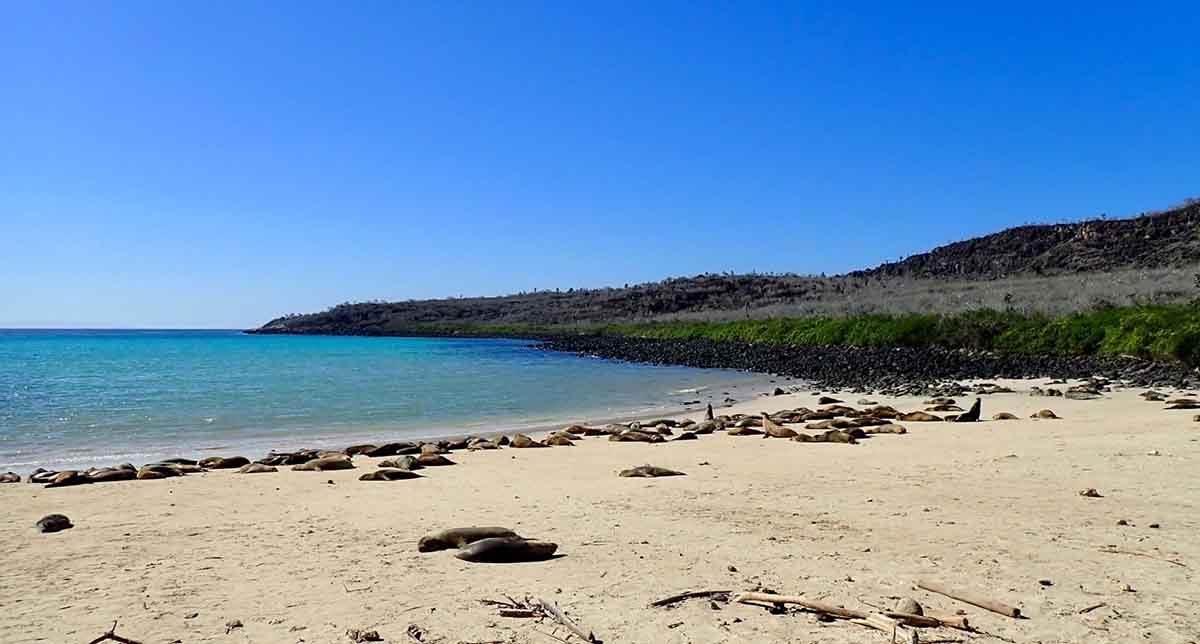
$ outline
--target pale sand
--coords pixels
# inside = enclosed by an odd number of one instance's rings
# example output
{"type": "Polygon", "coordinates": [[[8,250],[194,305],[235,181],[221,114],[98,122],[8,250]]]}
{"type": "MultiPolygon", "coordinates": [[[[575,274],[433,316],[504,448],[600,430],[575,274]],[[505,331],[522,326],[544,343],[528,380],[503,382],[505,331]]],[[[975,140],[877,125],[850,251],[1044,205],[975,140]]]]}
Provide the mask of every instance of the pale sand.
{"type": "MultiPolygon", "coordinates": [[[[174,642],[348,643],[347,628],[375,628],[388,642],[406,642],[410,623],[424,628],[429,642],[553,643],[551,622],[502,618],[478,600],[531,595],[552,599],[609,644],[675,642],[886,642],[886,635],[844,622],[822,625],[810,614],[773,615],[758,607],[689,601],[667,610],[647,603],[685,590],[766,588],[857,608],[903,594],[946,612],[963,607],[977,627],[1017,642],[1200,642],[1200,426],[1189,413],[1142,401],[1132,389],[1093,402],[1010,394],[984,397],[984,416],[1011,410],[1024,420],[975,424],[907,423],[909,435],[876,437],[854,447],[713,434],[694,442],[651,445],[586,438],[576,447],[455,454],[460,466],[423,470],[424,479],[386,483],[356,481],[371,459],[357,458],[353,472],[239,475],[224,471],[160,481],[137,481],[48,490],[22,483],[0,486],[2,564],[0,642],[87,642],[120,619],[118,633],[151,644],[174,642]],[[446,552],[419,554],[414,544],[427,531],[474,524],[511,526],[526,536],[556,541],[563,557],[548,562],[509,565],[468,564],[446,552]],[[908,587],[921,577],[1018,605],[1031,618],[1017,621],[908,587]],[[688,477],[623,480],[615,472],[644,462],[684,470],[688,477]],[[78,527],[56,535],[38,534],[32,524],[50,511],[68,514],[78,527]],[[1098,551],[1107,545],[1184,562],[1185,568],[1158,559],[1098,551]],[[1029,414],[1047,406],[1065,420],[1029,421],[1029,414]],[[1078,490],[1095,486],[1105,498],[1082,498],[1078,490]],[[236,618],[245,626],[226,635],[225,623],[236,618]],[[1104,602],[1107,606],[1079,615],[1080,609],[1104,602]]],[[[732,409],[745,412],[816,405],[813,395],[804,394],[751,400],[732,409]]],[[[1001,641],[945,629],[922,632],[923,640],[1001,641]]],[[[922,408],[917,399],[872,398],[908,410],[922,408]]]]}

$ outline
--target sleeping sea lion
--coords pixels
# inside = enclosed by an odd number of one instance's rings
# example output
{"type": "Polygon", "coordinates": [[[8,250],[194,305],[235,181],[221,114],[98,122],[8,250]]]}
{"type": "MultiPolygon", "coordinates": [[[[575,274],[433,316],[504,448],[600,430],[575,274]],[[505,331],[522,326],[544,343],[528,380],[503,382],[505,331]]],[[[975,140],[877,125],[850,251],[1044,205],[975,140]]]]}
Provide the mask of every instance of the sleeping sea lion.
{"type": "Polygon", "coordinates": [[[996,421],[1007,420],[1014,420],[1018,418],[1017,416],[1011,413],[1007,412],[1000,412],[992,415],[992,420],[996,421]]]}
{"type": "Polygon", "coordinates": [[[328,471],[337,470],[354,469],[355,467],[351,461],[350,457],[343,454],[338,454],[314,459],[302,464],[293,466],[291,470],[298,471],[328,471]]]}
{"type": "Polygon", "coordinates": [[[240,467],[237,471],[237,473],[245,474],[256,473],[270,473],[279,471],[276,467],[257,463],[250,463],[240,467]]]}
{"type": "Polygon", "coordinates": [[[136,479],[136,470],[119,467],[114,468],[102,468],[91,470],[87,473],[88,478],[95,483],[122,481],[136,479]]]}
{"type": "Polygon", "coordinates": [[[214,456],[203,459],[197,464],[200,467],[211,469],[230,469],[239,468],[250,463],[249,459],[241,456],[225,457],[214,456]]]}
{"type": "Polygon", "coordinates": [[[727,430],[727,434],[731,436],[740,436],[761,435],[763,432],[748,426],[742,426],[739,424],[727,430]]]}
{"type": "Polygon", "coordinates": [[[162,479],[172,477],[183,476],[184,474],[169,465],[161,464],[153,464],[144,466],[137,471],[136,478],[140,480],[162,479]]]}
{"type": "Polygon", "coordinates": [[[619,473],[619,477],[650,478],[673,476],[681,476],[686,475],[682,472],[676,471],[665,468],[646,464],[648,465],[639,466],[634,468],[623,470],[619,473]]]}
{"type": "Polygon", "coordinates": [[[422,454],[416,457],[417,462],[423,466],[445,466],[453,465],[457,464],[441,454],[422,454]]]}
{"type": "Polygon", "coordinates": [[[574,442],[565,436],[560,434],[554,434],[545,439],[545,444],[551,446],[573,446],[574,442]]]}
{"type": "Polygon", "coordinates": [[[548,445],[533,439],[523,434],[518,433],[511,439],[511,447],[516,448],[536,448],[547,447],[548,445]]]}
{"type": "Polygon", "coordinates": [[[532,541],[516,537],[488,538],[476,541],[462,549],[454,556],[465,561],[484,563],[511,563],[546,560],[553,556],[557,548],[557,544],[548,542],[532,541]]]}
{"type": "Polygon", "coordinates": [[[21,479],[20,475],[12,472],[8,472],[0,475],[0,483],[19,483],[21,479]]]}
{"type": "Polygon", "coordinates": [[[93,482],[88,476],[83,473],[73,470],[67,470],[59,473],[48,483],[44,486],[47,488],[52,488],[72,486],[84,484],[89,484],[93,482]]]}
{"type": "Polygon", "coordinates": [[[469,527],[448,529],[422,537],[418,543],[418,549],[421,553],[462,547],[479,540],[489,538],[519,538],[515,532],[508,528],[492,526],[488,527],[469,527]]]}
{"type": "Polygon", "coordinates": [[[940,422],[944,420],[942,418],[922,411],[915,411],[899,415],[898,420],[909,422],[940,422]]]}
{"type": "Polygon", "coordinates": [[[1052,410],[1047,409],[1043,409],[1031,415],[1031,418],[1040,419],[1060,419],[1052,410]]]}
{"type": "Polygon", "coordinates": [[[41,533],[53,533],[74,527],[69,518],[61,514],[51,514],[43,517],[36,522],[36,526],[41,533]]]}
{"type": "Polygon", "coordinates": [[[392,481],[416,478],[420,478],[421,475],[408,470],[384,468],[362,474],[359,478],[360,481],[392,481]]]}
{"type": "Polygon", "coordinates": [[[381,468],[392,468],[404,470],[415,470],[423,467],[418,458],[410,455],[407,455],[382,461],[377,466],[381,468]]]}

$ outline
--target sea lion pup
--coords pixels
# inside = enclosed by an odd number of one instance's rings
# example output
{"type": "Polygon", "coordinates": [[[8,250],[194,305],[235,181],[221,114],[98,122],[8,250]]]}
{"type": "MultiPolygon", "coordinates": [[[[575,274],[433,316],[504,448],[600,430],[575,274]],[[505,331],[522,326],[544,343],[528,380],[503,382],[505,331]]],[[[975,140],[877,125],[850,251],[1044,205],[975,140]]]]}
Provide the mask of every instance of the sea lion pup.
{"type": "Polygon", "coordinates": [[[211,469],[228,469],[239,468],[250,463],[249,459],[241,456],[229,457],[223,457],[215,456],[203,459],[197,464],[201,467],[211,469]]]}
{"type": "Polygon", "coordinates": [[[683,476],[685,473],[647,464],[633,468],[623,470],[619,472],[619,477],[648,478],[653,478],[671,476],[683,476]]]}
{"type": "Polygon", "coordinates": [[[547,447],[549,446],[526,435],[518,433],[514,435],[511,441],[511,447],[516,448],[538,448],[547,447]]]}
{"type": "Polygon", "coordinates": [[[21,476],[13,472],[8,472],[0,475],[0,484],[5,483],[19,483],[21,480],[21,476]]]}
{"type": "Polygon", "coordinates": [[[392,481],[416,478],[420,478],[421,475],[408,470],[396,469],[381,469],[362,474],[359,478],[360,481],[392,481]]]}
{"type": "Polygon", "coordinates": [[[457,463],[440,454],[422,454],[416,457],[417,462],[423,466],[447,466],[454,465],[457,463]]]}
{"type": "Polygon", "coordinates": [[[980,420],[981,408],[981,398],[976,398],[970,409],[964,413],[957,416],[954,422],[976,422],[980,420]]]}
{"type": "Polygon", "coordinates": [[[51,514],[43,517],[37,521],[35,525],[40,532],[45,533],[52,533],[68,529],[74,527],[70,520],[67,516],[60,514],[51,514]]]}
{"type": "Polygon", "coordinates": [[[704,419],[709,421],[714,420],[714,411],[711,403],[707,403],[706,407],[704,419]]]}
{"type": "Polygon", "coordinates": [[[841,403],[844,401],[828,396],[822,396],[818,398],[817,404],[821,405],[836,404],[841,403]]]}
{"type": "Polygon", "coordinates": [[[258,463],[250,463],[239,468],[236,473],[244,474],[277,472],[279,470],[275,467],[258,463]]]}
{"type": "Polygon", "coordinates": [[[1000,412],[992,415],[992,420],[996,421],[1009,420],[1015,420],[1019,418],[1015,415],[1008,412],[1000,412]]]}
{"type": "Polygon", "coordinates": [[[762,416],[762,424],[764,432],[764,437],[783,438],[792,438],[796,436],[797,432],[781,425],[772,420],[767,412],[761,412],[762,416]]]}
{"type": "Polygon", "coordinates": [[[66,487],[84,484],[91,484],[93,481],[84,473],[73,470],[66,470],[58,473],[50,482],[45,485],[46,488],[66,487]]]}
{"type": "Polygon", "coordinates": [[[351,461],[350,457],[343,454],[337,454],[313,459],[305,463],[293,466],[291,470],[298,471],[328,471],[337,470],[354,469],[355,467],[351,461]]]}
{"type": "Polygon", "coordinates": [[[410,455],[407,455],[382,461],[377,466],[381,468],[392,468],[404,470],[415,470],[423,467],[418,458],[410,455]]]}
{"type": "Polygon", "coordinates": [[[430,552],[463,547],[481,539],[492,538],[520,538],[515,532],[508,528],[491,526],[492,527],[469,527],[448,529],[422,537],[418,543],[418,551],[423,552],[430,552]]]}
{"type": "Polygon", "coordinates": [[[901,421],[910,422],[940,422],[944,420],[942,418],[922,411],[915,411],[900,415],[897,419],[901,421]]]}
{"type": "Polygon", "coordinates": [[[517,537],[502,537],[498,538],[487,538],[476,541],[465,547],[455,554],[455,557],[465,561],[481,563],[513,563],[545,560],[551,558],[557,549],[557,544],[549,542],[533,541],[517,537]]]}
{"type": "Polygon", "coordinates": [[[1031,418],[1038,419],[1060,419],[1052,410],[1047,409],[1043,409],[1031,415],[1031,418]]]}

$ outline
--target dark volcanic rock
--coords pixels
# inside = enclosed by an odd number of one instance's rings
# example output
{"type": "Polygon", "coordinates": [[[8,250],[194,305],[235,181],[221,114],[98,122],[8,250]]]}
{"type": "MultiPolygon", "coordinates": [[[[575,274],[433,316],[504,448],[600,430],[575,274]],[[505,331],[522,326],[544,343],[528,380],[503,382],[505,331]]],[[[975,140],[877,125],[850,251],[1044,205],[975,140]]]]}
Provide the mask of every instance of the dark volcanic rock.
{"type": "Polygon", "coordinates": [[[1010,354],[937,348],[824,346],[817,347],[757,344],[729,341],[652,339],[610,335],[573,335],[548,339],[538,346],[547,349],[580,353],[604,358],[656,364],[669,364],[708,368],[729,368],[795,377],[813,381],[822,389],[870,389],[896,394],[961,396],[965,389],[956,385],[943,385],[938,381],[1006,378],[1085,378],[1100,374],[1107,378],[1128,380],[1135,386],[1188,386],[1197,376],[1183,364],[1150,362],[1133,358],[1010,354]]]}

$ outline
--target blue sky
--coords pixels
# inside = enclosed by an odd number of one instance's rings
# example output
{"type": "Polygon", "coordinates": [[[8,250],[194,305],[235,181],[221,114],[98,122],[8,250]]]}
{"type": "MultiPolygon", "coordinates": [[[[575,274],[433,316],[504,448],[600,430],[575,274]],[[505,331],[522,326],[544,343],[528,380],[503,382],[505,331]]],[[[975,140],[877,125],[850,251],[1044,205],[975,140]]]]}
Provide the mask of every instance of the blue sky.
{"type": "Polygon", "coordinates": [[[319,310],[342,301],[492,294],[539,288],[616,285],[709,271],[840,272],[919,252],[945,242],[1024,223],[1134,214],[1200,195],[1200,3],[950,3],[788,3],[26,2],[0,2],[0,326],[247,327],[287,312],[319,310]]]}

